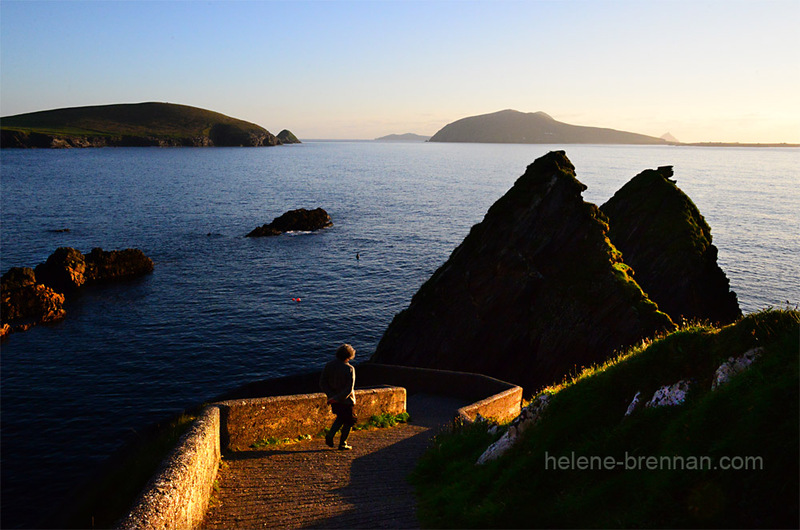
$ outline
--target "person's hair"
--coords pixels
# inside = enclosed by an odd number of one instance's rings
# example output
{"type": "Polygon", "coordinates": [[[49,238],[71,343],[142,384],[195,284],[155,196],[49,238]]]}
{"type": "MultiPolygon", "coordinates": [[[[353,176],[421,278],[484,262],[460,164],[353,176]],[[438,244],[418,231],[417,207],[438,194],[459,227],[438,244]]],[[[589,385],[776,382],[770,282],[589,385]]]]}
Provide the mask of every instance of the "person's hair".
{"type": "Polygon", "coordinates": [[[351,359],[355,357],[355,349],[349,344],[341,344],[336,351],[336,357],[342,361],[346,361],[351,359]]]}

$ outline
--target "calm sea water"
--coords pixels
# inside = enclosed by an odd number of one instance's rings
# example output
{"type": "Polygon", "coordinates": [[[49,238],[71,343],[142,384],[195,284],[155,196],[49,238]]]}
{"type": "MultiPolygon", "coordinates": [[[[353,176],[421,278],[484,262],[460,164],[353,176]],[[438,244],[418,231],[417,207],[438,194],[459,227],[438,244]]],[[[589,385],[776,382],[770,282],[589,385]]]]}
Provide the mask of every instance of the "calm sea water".
{"type": "MultiPolygon", "coordinates": [[[[67,304],[68,317],[60,323],[13,335],[2,346],[2,526],[34,525],[35,517],[116,449],[130,432],[186,407],[252,380],[312,370],[328,359],[339,342],[352,342],[362,360],[368,358],[394,314],[405,307],[416,291],[533,160],[558,146],[455,144],[391,144],[372,142],[317,142],[276,148],[24,150],[2,150],[0,269],[39,264],[60,245],[82,250],[139,247],[155,261],[155,273],[139,281],[89,290],[67,304]],[[330,213],[335,226],[321,232],[255,239],[243,235],[287,210],[322,207],[330,213]]],[[[678,185],[691,196],[711,226],[719,257],[745,312],[800,302],[800,149],[757,149],[630,146],[567,146],[566,151],[586,186],[585,199],[600,205],[640,170],[673,164],[678,185]]]]}

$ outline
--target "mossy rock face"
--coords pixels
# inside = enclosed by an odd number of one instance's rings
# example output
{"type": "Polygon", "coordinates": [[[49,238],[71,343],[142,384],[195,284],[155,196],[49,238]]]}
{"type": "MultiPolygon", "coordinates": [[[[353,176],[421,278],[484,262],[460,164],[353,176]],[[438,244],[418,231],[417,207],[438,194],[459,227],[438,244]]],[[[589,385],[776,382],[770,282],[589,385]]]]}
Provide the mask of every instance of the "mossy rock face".
{"type": "Polygon", "coordinates": [[[619,190],[601,209],[608,216],[610,226],[609,235],[612,242],[623,254],[624,261],[634,269],[636,280],[652,300],[674,319],[699,319],[728,324],[740,317],[741,313],[735,293],[730,291],[729,280],[717,264],[717,248],[713,245],[710,228],[694,203],[670,178],[674,175],[671,165],[641,172],[619,190]]]}
{"type": "Polygon", "coordinates": [[[608,228],[605,216],[595,205],[584,202],[581,195],[586,186],[577,180],[573,166],[562,150],[538,158],[508,192],[490,208],[483,221],[474,227],[464,241],[414,296],[409,307],[395,317],[380,342],[372,359],[378,362],[483,373],[523,385],[529,390],[557,381],[578,367],[602,361],[618,350],[674,325],[642,292],[606,235],[608,228]]]}

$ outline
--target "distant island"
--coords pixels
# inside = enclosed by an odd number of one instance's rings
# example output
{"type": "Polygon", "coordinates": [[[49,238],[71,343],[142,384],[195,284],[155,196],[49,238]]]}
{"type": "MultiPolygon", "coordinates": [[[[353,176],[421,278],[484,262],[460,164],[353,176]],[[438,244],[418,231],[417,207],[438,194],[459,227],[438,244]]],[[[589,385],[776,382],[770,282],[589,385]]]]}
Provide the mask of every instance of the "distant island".
{"type": "Polygon", "coordinates": [[[375,139],[375,141],[390,142],[424,142],[428,141],[432,137],[428,136],[419,135],[414,133],[406,133],[404,134],[392,134],[385,136],[380,137],[375,139]]]}
{"type": "Polygon", "coordinates": [[[557,121],[543,112],[525,113],[514,110],[504,110],[498,112],[464,118],[447,125],[431,137],[430,142],[516,143],[531,144],[562,144],[566,143],[607,144],[638,144],[669,145],[663,139],[640,134],[603,128],[572,125],[557,121]]]}
{"type": "Polygon", "coordinates": [[[511,143],[532,144],[619,144],[697,146],[720,147],[798,147],[798,144],[776,143],[765,144],[712,142],[692,143],[680,143],[669,132],[660,138],[607,128],[580,126],[560,122],[543,112],[525,113],[510,109],[493,113],[463,118],[445,126],[430,138],[429,142],[511,143]]]}
{"type": "MultiPolygon", "coordinates": [[[[178,146],[272,146],[284,143],[282,139],[272,134],[261,126],[208,110],[190,106],[168,103],[147,102],[135,104],[121,104],[67,108],[29,113],[0,118],[0,144],[3,148],[12,147],[65,148],[69,147],[178,146]]],[[[288,131],[283,131],[284,138],[298,140],[288,131]]]]}

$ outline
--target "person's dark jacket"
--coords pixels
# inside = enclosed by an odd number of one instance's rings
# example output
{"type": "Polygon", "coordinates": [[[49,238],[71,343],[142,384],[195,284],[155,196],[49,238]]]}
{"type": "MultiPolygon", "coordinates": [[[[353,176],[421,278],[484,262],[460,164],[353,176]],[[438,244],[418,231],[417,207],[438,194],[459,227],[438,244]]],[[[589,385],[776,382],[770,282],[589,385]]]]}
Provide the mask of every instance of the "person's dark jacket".
{"type": "Polygon", "coordinates": [[[329,400],[333,400],[339,403],[346,403],[355,404],[355,370],[352,365],[339,359],[334,359],[326,364],[323,370],[320,380],[320,387],[327,396],[329,400]]]}

